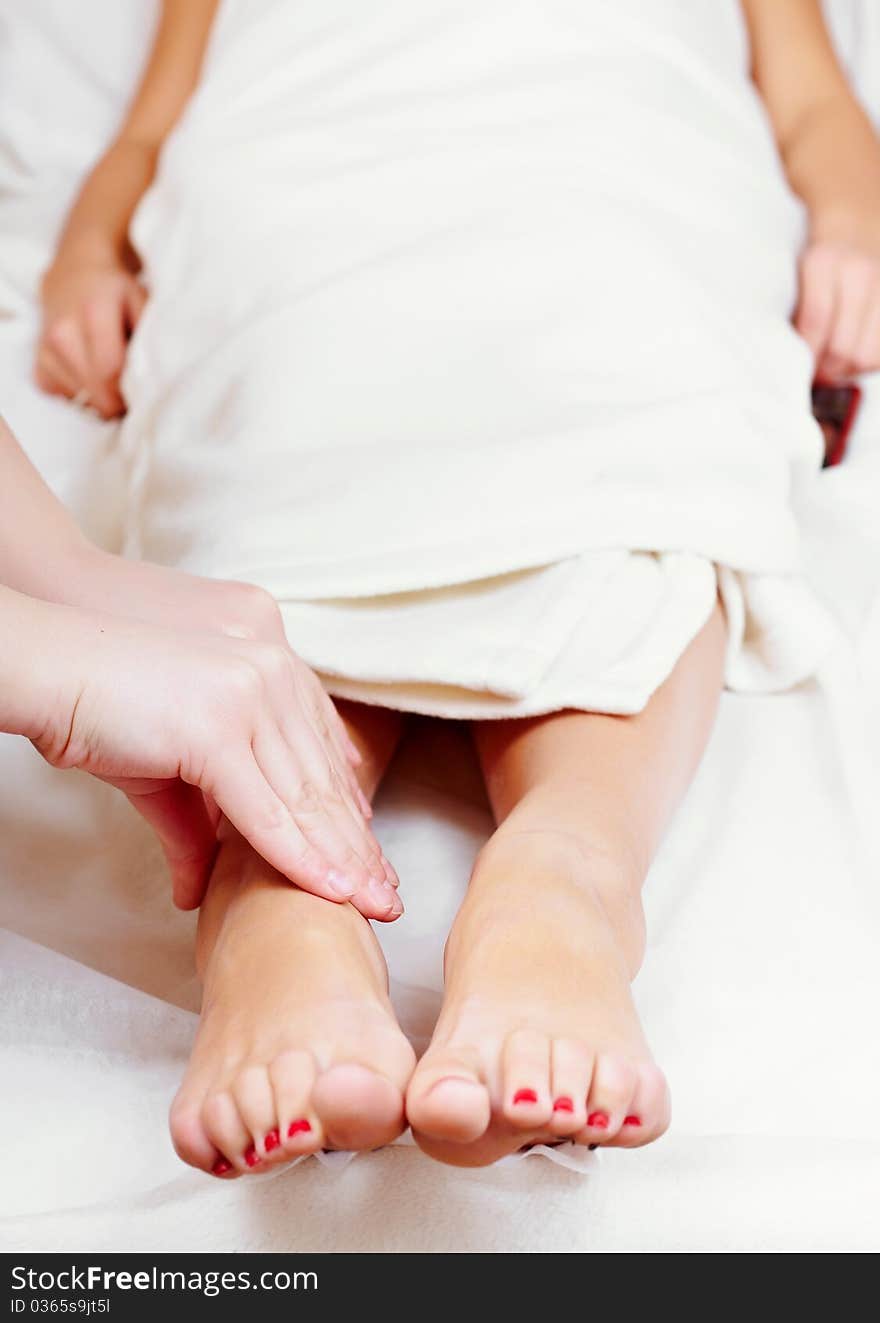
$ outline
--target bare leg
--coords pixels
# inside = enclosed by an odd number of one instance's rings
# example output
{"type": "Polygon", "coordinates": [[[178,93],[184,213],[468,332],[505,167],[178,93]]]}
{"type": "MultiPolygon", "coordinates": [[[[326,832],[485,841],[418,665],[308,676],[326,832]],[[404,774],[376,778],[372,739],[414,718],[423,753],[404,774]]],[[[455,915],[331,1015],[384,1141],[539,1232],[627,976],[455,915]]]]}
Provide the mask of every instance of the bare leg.
{"type": "Polygon", "coordinates": [[[700,759],[713,722],[722,681],[725,627],[719,607],[641,714],[625,718],[570,712],[534,720],[483,724],[475,735],[498,828],[476,862],[469,889],[446,946],[446,997],[434,1038],[412,1078],[406,1106],[417,1142],[432,1156],[457,1165],[483,1165],[527,1143],[571,1137],[580,1143],[644,1144],[662,1133],[669,1121],[668,1090],[644,1039],[629,990],[645,950],[640,888],[669,818],[687,788],[700,759]]]}
{"type": "MultiPolygon", "coordinates": [[[[170,1115],[172,1138],[184,1162],[229,1177],[326,1147],[369,1149],[391,1141],[404,1127],[403,1094],[414,1063],[413,1051],[397,1025],[388,997],[386,967],[369,923],[349,904],[336,905],[298,890],[272,870],[234,833],[222,846],[199,922],[197,960],[204,987],[202,1015],[192,1056],[170,1115]]],[[[394,750],[400,730],[399,714],[347,704],[343,715],[364,760],[359,772],[365,793],[371,798],[394,750]]]]}

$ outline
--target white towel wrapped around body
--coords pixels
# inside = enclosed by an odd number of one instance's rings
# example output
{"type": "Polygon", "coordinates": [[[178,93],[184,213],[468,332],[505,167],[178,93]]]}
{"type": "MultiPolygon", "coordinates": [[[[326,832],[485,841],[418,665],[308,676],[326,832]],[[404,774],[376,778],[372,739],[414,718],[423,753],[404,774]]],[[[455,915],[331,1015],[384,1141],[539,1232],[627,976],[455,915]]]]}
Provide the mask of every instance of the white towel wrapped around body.
{"type": "Polygon", "coordinates": [[[827,644],[828,621],[800,581],[793,497],[818,471],[822,441],[809,413],[810,356],[789,325],[802,220],[783,179],[761,106],[747,76],[747,48],[736,1],[542,0],[225,0],[199,89],[167,148],[134,230],[152,296],[132,346],[126,380],[134,551],[190,570],[263,583],[281,602],[291,643],[339,695],[445,715],[502,717],[574,707],[624,713],[639,710],[710,614],[720,585],[731,626],[727,681],[736,688],[783,688],[811,672],[827,644]]]}

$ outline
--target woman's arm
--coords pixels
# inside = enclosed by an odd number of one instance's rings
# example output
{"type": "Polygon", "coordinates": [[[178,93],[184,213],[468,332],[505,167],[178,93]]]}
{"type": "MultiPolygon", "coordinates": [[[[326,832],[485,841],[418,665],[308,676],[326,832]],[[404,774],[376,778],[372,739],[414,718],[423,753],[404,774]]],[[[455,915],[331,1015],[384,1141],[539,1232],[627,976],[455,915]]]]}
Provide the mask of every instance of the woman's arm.
{"type": "Polygon", "coordinates": [[[789,181],[810,211],[811,220],[827,221],[838,215],[847,220],[871,207],[880,225],[880,149],[870,121],[854,95],[834,51],[819,0],[742,0],[751,39],[753,77],[767,108],[789,181]]]}
{"type": "Polygon", "coordinates": [[[753,77],[767,108],[788,180],[809,212],[809,241],[801,262],[801,291],[794,322],[815,353],[818,377],[839,381],[857,372],[880,368],[880,144],[870,121],[855,96],[838,61],[823,16],[820,0],[742,0],[751,42],[753,77]]]}
{"type": "Polygon", "coordinates": [[[137,262],[129,242],[129,226],[135,209],[152,180],[162,144],[178,120],[197,82],[218,0],[164,0],[160,20],[145,72],[118,134],[86,180],[67,218],[54,259],[42,282],[43,326],[37,354],[35,377],[42,389],[69,397],[83,396],[106,418],[125,412],[118,386],[128,339],[144,305],[145,293],[135,277],[137,262]]]}

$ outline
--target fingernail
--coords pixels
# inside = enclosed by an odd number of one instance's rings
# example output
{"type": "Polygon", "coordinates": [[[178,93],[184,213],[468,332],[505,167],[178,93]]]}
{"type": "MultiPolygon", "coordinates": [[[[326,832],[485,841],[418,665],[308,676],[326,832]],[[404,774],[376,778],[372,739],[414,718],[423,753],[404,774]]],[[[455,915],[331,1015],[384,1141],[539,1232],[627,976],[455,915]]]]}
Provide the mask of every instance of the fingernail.
{"type": "Polygon", "coordinates": [[[267,1133],[264,1140],[264,1147],[267,1152],[271,1152],[280,1145],[280,1131],[276,1128],[267,1133]]]}
{"type": "Polygon", "coordinates": [[[383,855],[382,860],[385,871],[385,876],[388,883],[397,890],[400,884],[398,876],[390,863],[383,855]]]}
{"type": "Polygon", "coordinates": [[[252,1168],[259,1164],[261,1160],[253,1145],[244,1152],[244,1159],[247,1165],[252,1168]]]}
{"type": "Polygon", "coordinates": [[[609,1119],[607,1115],[603,1112],[594,1112],[589,1115],[587,1119],[587,1124],[593,1128],[604,1129],[608,1127],[609,1119]]]}
{"type": "Polygon", "coordinates": [[[376,907],[384,912],[389,912],[393,909],[398,898],[395,890],[388,882],[372,880],[368,887],[368,892],[376,907]]]}
{"type": "Polygon", "coordinates": [[[229,1173],[232,1169],[232,1165],[224,1158],[218,1158],[215,1162],[211,1170],[215,1176],[222,1176],[229,1173]]]}
{"type": "Polygon", "coordinates": [[[291,1122],[287,1132],[287,1137],[291,1138],[300,1133],[306,1133],[311,1132],[312,1127],[308,1120],[303,1118],[291,1122]]]}
{"type": "Polygon", "coordinates": [[[632,1114],[625,1116],[623,1123],[624,1125],[637,1127],[642,1125],[641,1118],[637,1115],[632,1114]]]}
{"type": "Polygon", "coordinates": [[[554,1100],[553,1107],[554,1111],[573,1113],[574,1108],[573,1101],[570,1097],[562,1096],[554,1100]]]}
{"type": "Polygon", "coordinates": [[[535,1104],[538,1100],[538,1095],[532,1088],[521,1088],[515,1092],[512,1100],[513,1104],[535,1104]]]}
{"type": "Polygon", "coordinates": [[[326,883],[329,890],[340,899],[345,900],[349,899],[354,895],[356,890],[344,876],[336,870],[330,870],[326,877],[326,883]]]}

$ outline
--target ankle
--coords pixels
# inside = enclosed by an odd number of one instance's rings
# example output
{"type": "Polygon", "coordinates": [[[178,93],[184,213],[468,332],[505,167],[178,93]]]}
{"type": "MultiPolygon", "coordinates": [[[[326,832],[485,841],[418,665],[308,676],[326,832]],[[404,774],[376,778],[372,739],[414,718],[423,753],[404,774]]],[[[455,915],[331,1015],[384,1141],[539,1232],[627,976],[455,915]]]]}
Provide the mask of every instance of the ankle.
{"type": "Polygon", "coordinates": [[[524,915],[539,926],[543,919],[560,930],[554,940],[580,944],[587,914],[595,941],[597,922],[620,952],[630,979],[635,978],[644,957],[646,926],[641,896],[641,874],[624,852],[615,851],[607,842],[554,828],[507,829],[505,824],[486,844],[476,860],[467,897],[446,946],[451,956],[456,954],[462,932],[498,932],[511,923],[519,923],[524,915]]]}

